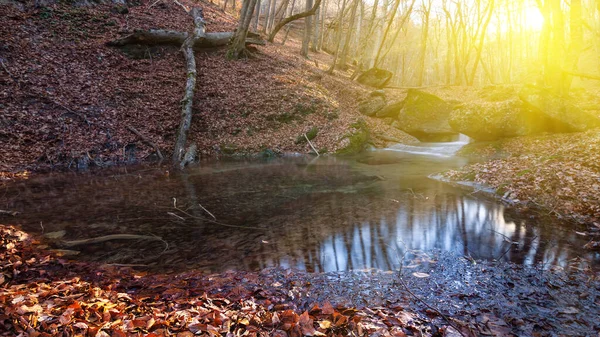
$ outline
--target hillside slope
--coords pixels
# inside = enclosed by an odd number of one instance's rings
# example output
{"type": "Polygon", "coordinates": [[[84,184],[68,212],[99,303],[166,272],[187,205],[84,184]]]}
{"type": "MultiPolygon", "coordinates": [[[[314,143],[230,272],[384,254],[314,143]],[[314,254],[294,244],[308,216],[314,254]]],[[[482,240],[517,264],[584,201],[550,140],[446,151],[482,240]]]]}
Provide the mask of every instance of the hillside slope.
{"type": "MultiPolygon", "coordinates": [[[[160,28],[186,31],[192,29],[192,21],[180,6],[167,0],[150,7],[151,2],[142,1],[128,7],[101,5],[81,7],[59,4],[36,8],[30,3],[16,5],[0,5],[0,57],[2,63],[0,90],[2,114],[0,118],[0,171],[39,170],[50,168],[71,168],[139,161],[151,157],[154,150],[127,128],[133,127],[158,146],[166,157],[171,154],[180,114],[179,102],[183,93],[185,74],[183,56],[177,47],[147,47],[120,49],[108,47],[104,44],[135,29],[160,28]]],[[[313,143],[318,150],[333,152],[347,145],[346,135],[353,130],[351,125],[361,118],[356,108],[358,101],[370,90],[341,76],[324,75],[318,67],[325,68],[326,64],[306,60],[297,55],[298,46],[293,42],[287,46],[272,44],[259,48],[254,59],[227,61],[223,49],[196,52],[199,75],[190,140],[197,143],[203,157],[224,154],[250,154],[269,149],[275,153],[311,151],[307,144],[295,140],[315,126],[319,132],[313,143]]],[[[214,5],[202,2],[182,2],[189,6],[201,6],[204,10],[208,31],[232,31],[236,25],[235,19],[214,5]]],[[[407,141],[414,139],[380,121],[367,121],[369,127],[407,141]]]]}

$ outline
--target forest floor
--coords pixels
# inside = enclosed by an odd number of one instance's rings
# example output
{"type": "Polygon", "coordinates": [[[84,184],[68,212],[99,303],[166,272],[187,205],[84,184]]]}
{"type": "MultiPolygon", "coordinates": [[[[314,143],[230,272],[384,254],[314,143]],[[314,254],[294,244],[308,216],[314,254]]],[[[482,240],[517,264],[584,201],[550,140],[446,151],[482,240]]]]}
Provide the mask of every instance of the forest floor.
{"type": "Polygon", "coordinates": [[[539,269],[503,263],[477,262],[457,256],[416,253],[406,261],[403,270],[392,272],[369,270],[339,273],[310,273],[279,269],[266,269],[259,272],[228,272],[208,275],[195,271],[173,274],[150,274],[126,268],[64,260],[43,249],[39,242],[25,233],[11,226],[0,225],[0,336],[191,336],[198,334],[217,336],[529,336],[592,336],[600,332],[597,318],[600,314],[600,280],[591,273],[574,270],[539,269]]]}
{"type": "Polygon", "coordinates": [[[580,234],[591,238],[586,248],[595,249],[600,248],[600,133],[598,129],[593,129],[586,132],[561,134],[548,134],[533,136],[509,138],[493,142],[480,142],[472,143],[462,148],[458,155],[481,157],[489,160],[465,166],[461,170],[446,172],[443,176],[454,181],[469,181],[494,189],[497,197],[523,208],[538,208],[557,217],[571,219],[588,225],[589,230],[580,234]]]}
{"type": "MultiPolygon", "coordinates": [[[[175,47],[150,47],[117,49],[104,44],[137,29],[159,28],[186,31],[192,29],[192,20],[180,6],[170,0],[151,5],[154,1],[141,1],[137,6],[129,6],[126,13],[119,6],[101,5],[79,7],[62,4],[34,7],[32,2],[0,5],[0,60],[2,64],[0,83],[0,142],[0,172],[36,171],[92,165],[104,166],[154,158],[154,149],[128,129],[132,127],[158,146],[167,159],[172,151],[180,118],[180,104],[185,82],[185,65],[182,53],[175,47]]],[[[258,48],[254,58],[234,61],[227,60],[224,49],[197,51],[198,84],[193,107],[194,115],[188,140],[197,143],[201,157],[240,154],[256,154],[266,151],[276,154],[295,152],[310,153],[312,148],[300,138],[315,127],[318,136],[311,141],[319,152],[334,152],[348,145],[347,135],[353,131],[352,125],[362,117],[357,108],[357,102],[372,90],[355,82],[347,81],[348,72],[336,72],[335,77],[321,72],[328,66],[330,55],[313,54],[311,60],[300,57],[298,41],[290,38],[284,47],[279,42],[258,48]]],[[[235,30],[236,19],[209,2],[195,2],[181,1],[185,6],[203,6],[208,32],[235,30]]],[[[370,130],[384,133],[402,142],[415,142],[414,138],[373,118],[367,122],[370,130]]]]}

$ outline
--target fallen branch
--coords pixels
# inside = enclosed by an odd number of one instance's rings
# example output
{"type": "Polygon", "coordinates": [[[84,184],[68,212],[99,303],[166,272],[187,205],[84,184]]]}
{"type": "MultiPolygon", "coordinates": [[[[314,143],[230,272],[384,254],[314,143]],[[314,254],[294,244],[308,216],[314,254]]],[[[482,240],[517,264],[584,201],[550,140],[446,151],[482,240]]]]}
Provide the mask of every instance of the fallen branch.
{"type": "Polygon", "coordinates": [[[278,23],[269,35],[268,40],[269,42],[273,42],[275,37],[281,28],[282,28],[289,23],[296,20],[310,16],[314,15],[321,4],[321,0],[316,0],[313,6],[310,10],[293,15],[284,19],[278,23]]]}
{"type": "Polygon", "coordinates": [[[13,216],[13,217],[18,215],[19,213],[20,212],[12,211],[4,210],[0,210],[0,215],[6,215],[13,216]]]}
{"type": "Polygon", "coordinates": [[[113,234],[99,237],[69,241],[61,241],[60,243],[62,246],[69,247],[81,246],[82,245],[100,243],[115,240],[150,240],[163,241],[161,237],[156,236],[152,236],[131,234],[113,234]]]}
{"type": "Polygon", "coordinates": [[[308,138],[305,132],[304,135],[304,136],[308,143],[312,149],[316,154],[318,156],[320,156],[319,152],[317,151],[311,142],[308,138]]]}
{"type": "Polygon", "coordinates": [[[154,148],[155,151],[161,162],[164,158],[158,146],[143,135],[136,129],[135,128],[131,126],[127,126],[128,131],[129,130],[136,135],[144,142],[154,148]]]}

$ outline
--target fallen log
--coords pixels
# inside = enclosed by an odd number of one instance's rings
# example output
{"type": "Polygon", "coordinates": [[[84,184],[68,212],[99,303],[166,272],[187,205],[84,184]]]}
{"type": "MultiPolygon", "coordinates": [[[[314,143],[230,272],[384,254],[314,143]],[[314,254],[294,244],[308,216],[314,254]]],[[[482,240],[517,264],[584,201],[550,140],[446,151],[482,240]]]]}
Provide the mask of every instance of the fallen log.
{"type": "MultiPolygon", "coordinates": [[[[150,45],[172,45],[181,47],[189,36],[189,33],[168,30],[154,29],[148,30],[136,30],[131,34],[119,39],[107,42],[107,46],[120,47],[133,44],[150,45]]],[[[206,48],[214,48],[227,46],[234,35],[234,32],[210,32],[197,37],[194,42],[193,47],[194,50],[206,48]]],[[[261,39],[259,35],[248,33],[246,40],[246,45],[266,45],[265,41],[261,39]]]]}
{"type": "MultiPolygon", "coordinates": [[[[203,18],[203,11],[199,8],[193,8],[190,13],[194,21],[195,28],[193,32],[183,43],[181,47],[186,62],[187,78],[183,97],[181,101],[182,105],[181,116],[181,120],[176,140],[172,159],[174,166],[183,168],[185,164],[184,156],[187,139],[187,133],[191,125],[192,117],[193,98],[197,79],[197,72],[194,52],[193,49],[195,42],[205,36],[205,22],[203,18]]],[[[192,147],[196,148],[192,143],[192,147]]]]}

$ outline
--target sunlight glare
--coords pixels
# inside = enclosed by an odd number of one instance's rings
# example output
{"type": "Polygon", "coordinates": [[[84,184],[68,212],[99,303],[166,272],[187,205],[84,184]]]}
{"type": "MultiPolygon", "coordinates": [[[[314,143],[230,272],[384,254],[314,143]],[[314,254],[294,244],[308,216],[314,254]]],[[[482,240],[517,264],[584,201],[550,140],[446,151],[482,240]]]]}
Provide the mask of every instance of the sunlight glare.
{"type": "Polygon", "coordinates": [[[541,13],[538,8],[534,7],[528,7],[524,9],[525,23],[524,21],[525,29],[528,30],[539,31],[542,29],[544,21],[543,15],[541,13]]]}

